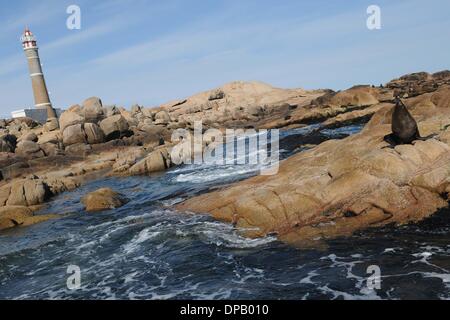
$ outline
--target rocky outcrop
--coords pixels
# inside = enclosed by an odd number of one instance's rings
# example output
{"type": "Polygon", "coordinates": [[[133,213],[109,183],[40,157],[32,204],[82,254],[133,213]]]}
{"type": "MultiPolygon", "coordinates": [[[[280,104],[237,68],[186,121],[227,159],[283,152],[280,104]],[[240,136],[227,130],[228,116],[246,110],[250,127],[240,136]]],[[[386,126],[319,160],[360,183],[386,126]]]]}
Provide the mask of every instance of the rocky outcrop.
{"type": "Polygon", "coordinates": [[[316,241],[350,234],[357,230],[392,223],[399,224],[423,219],[442,207],[447,206],[447,193],[450,189],[450,148],[448,142],[450,119],[450,86],[443,86],[439,90],[405,101],[417,121],[423,135],[438,134],[437,138],[424,141],[416,141],[411,145],[390,146],[383,138],[391,132],[392,105],[387,105],[378,110],[361,133],[342,140],[327,141],[310,150],[296,155],[282,162],[278,174],[271,176],[260,176],[246,180],[229,188],[190,199],[178,206],[179,210],[209,213],[217,219],[233,223],[251,237],[278,234],[280,239],[299,245],[308,245],[316,241]]]}
{"type": "Polygon", "coordinates": [[[282,118],[287,115],[292,108],[309,104],[314,99],[323,95],[326,92],[322,90],[312,91],[308,91],[301,89],[285,89],[275,88],[267,84],[259,82],[244,82],[240,81],[230,83],[218,88],[195,95],[184,100],[178,100],[160,106],[159,110],[167,110],[168,116],[162,113],[158,113],[158,123],[167,123],[171,121],[192,129],[194,121],[202,121],[205,127],[236,127],[257,126],[263,121],[267,121],[267,119],[282,118]]]}
{"type": "Polygon", "coordinates": [[[34,215],[33,210],[28,207],[20,206],[7,206],[5,207],[0,207],[0,231],[17,227],[23,227],[46,221],[52,219],[59,217],[53,214],[39,215],[34,215]]]}
{"type": "Polygon", "coordinates": [[[116,192],[109,188],[102,188],[88,194],[82,198],[82,202],[85,207],[85,211],[91,212],[107,210],[118,208],[124,205],[128,201],[122,195],[116,192]]]}
{"type": "Polygon", "coordinates": [[[386,86],[386,87],[395,91],[395,95],[399,95],[407,97],[414,97],[422,94],[434,92],[439,88],[444,85],[450,85],[450,71],[445,70],[432,74],[430,74],[425,72],[421,72],[405,75],[397,79],[390,81],[386,86]]]}

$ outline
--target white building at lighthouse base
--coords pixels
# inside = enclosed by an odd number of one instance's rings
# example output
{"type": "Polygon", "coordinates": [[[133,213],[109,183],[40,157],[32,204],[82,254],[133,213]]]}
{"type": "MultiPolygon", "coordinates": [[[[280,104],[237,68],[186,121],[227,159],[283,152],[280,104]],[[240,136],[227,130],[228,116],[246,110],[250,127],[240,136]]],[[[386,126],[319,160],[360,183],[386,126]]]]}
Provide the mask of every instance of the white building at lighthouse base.
{"type": "MultiPolygon", "coordinates": [[[[39,123],[44,124],[46,123],[47,119],[47,110],[45,109],[23,109],[11,112],[11,113],[13,119],[26,117],[30,118],[39,123]]],[[[62,109],[54,109],[56,113],[58,118],[60,117],[63,111],[62,109]]]]}

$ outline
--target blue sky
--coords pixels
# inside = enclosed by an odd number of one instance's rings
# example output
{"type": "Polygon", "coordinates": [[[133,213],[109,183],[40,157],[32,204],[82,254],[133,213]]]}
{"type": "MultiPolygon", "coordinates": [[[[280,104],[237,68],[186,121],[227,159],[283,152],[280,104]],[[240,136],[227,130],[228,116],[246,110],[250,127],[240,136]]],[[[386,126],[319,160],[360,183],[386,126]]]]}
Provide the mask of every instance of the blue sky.
{"type": "Polygon", "coordinates": [[[135,103],[151,106],[213,88],[233,80],[258,80],[280,87],[291,87],[344,89],[356,84],[378,84],[407,73],[418,71],[433,72],[450,68],[450,0],[343,1],[263,0],[74,0],[12,1],[0,0],[0,19],[3,24],[0,36],[0,116],[8,116],[12,110],[33,106],[33,100],[26,62],[19,40],[25,24],[37,35],[43,67],[54,106],[65,107],[78,103],[91,96],[100,96],[105,104],[116,104],[128,107],[135,103]],[[67,30],[66,25],[66,8],[73,4],[80,6],[82,13],[82,30],[67,30]],[[366,28],[367,7],[372,4],[380,5],[382,16],[382,30],[371,31],[366,28]]]}

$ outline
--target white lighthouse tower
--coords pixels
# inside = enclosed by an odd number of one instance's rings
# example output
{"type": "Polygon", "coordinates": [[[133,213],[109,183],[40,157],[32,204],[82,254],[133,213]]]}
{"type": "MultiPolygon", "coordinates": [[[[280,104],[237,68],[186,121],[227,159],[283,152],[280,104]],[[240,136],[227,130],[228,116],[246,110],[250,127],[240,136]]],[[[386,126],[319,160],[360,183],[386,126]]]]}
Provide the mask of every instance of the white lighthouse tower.
{"type": "Polygon", "coordinates": [[[28,65],[30,76],[31,78],[35,104],[35,109],[40,110],[38,113],[46,112],[47,127],[51,130],[58,128],[58,122],[56,113],[52,106],[48,92],[40,60],[36,39],[31,31],[27,28],[26,28],[21,38],[23,48],[28,61],[28,65]]]}

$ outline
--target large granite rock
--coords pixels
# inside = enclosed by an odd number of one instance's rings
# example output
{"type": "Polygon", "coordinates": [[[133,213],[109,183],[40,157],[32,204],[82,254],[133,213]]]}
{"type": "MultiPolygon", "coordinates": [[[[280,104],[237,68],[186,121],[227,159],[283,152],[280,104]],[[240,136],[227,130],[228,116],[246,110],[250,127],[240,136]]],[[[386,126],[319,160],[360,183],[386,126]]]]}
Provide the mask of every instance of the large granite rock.
{"type": "Polygon", "coordinates": [[[85,122],[92,123],[96,123],[102,119],[104,114],[103,109],[102,102],[99,98],[95,97],[91,97],[91,98],[86,99],[83,103],[82,113],[85,119],[85,122]]]}
{"type": "Polygon", "coordinates": [[[90,144],[96,144],[104,142],[105,137],[103,132],[101,128],[97,125],[93,123],[87,123],[84,125],[84,129],[87,141],[90,144]]]}
{"type": "Polygon", "coordinates": [[[44,152],[41,149],[38,143],[32,141],[26,140],[25,140],[18,143],[17,146],[16,151],[15,149],[16,154],[29,158],[40,158],[45,156],[44,152]]]}
{"type": "Polygon", "coordinates": [[[65,128],[63,132],[63,142],[65,146],[68,146],[81,143],[86,143],[86,135],[83,126],[85,125],[81,124],[76,124],[65,128]]]}
{"type": "MultiPolygon", "coordinates": [[[[79,124],[83,124],[85,121],[84,117],[82,116],[78,113],[74,111],[66,110],[68,111],[63,112],[59,119],[60,127],[61,132],[63,132],[67,127],[79,124]]],[[[74,106],[72,107],[73,109],[71,110],[76,110],[74,106]]]]}
{"type": "Polygon", "coordinates": [[[50,194],[48,187],[43,180],[39,179],[31,178],[19,180],[7,185],[3,186],[0,190],[0,206],[31,206],[41,204],[45,202],[49,198],[50,194]]]}
{"type": "Polygon", "coordinates": [[[166,148],[162,148],[152,152],[146,157],[132,166],[129,170],[129,174],[134,175],[140,175],[147,174],[155,172],[163,171],[170,167],[171,165],[170,159],[169,152],[166,148]]]}

